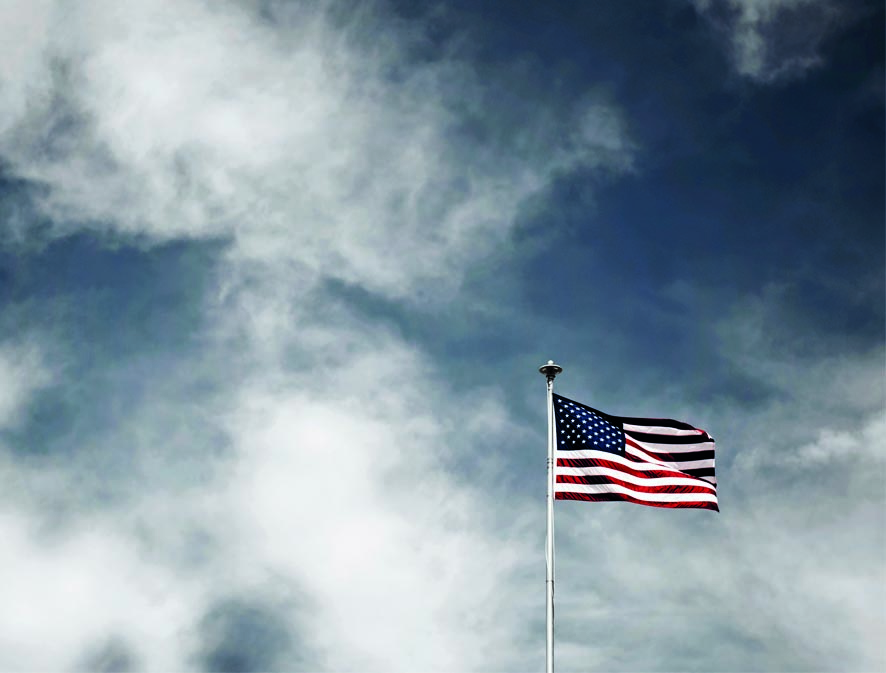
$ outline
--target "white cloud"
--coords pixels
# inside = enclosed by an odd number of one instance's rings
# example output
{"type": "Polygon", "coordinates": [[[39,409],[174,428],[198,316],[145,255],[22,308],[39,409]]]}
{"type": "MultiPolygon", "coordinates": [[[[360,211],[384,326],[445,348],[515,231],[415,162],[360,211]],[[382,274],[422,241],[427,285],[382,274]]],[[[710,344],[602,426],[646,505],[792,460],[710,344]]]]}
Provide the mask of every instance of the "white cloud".
{"type": "Polygon", "coordinates": [[[886,477],[886,382],[883,377],[886,352],[882,345],[848,352],[843,341],[818,332],[791,307],[789,285],[769,285],[756,295],[740,302],[720,326],[723,352],[743,374],[763,384],[771,396],[766,405],[740,413],[740,420],[723,422],[730,429],[728,475],[742,492],[731,528],[729,550],[745,560],[732,569],[736,574],[743,565],[761,589],[743,596],[744,581],[736,576],[734,594],[728,597],[736,616],[753,611],[768,618],[760,620],[758,637],[770,641],[774,632],[808,650],[810,660],[823,668],[878,669],[886,665],[886,655],[878,635],[886,625],[886,584],[882,567],[886,527],[883,506],[883,484],[886,477]]]}
{"type": "Polygon", "coordinates": [[[200,604],[193,588],[161,567],[143,561],[127,538],[110,534],[103,528],[93,529],[94,524],[59,534],[40,526],[25,514],[2,508],[0,512],[0,533],[4,541],[0,554],[4,574],[1,583],[5,606],[0,612],[0,666],[5,670],[35,671],[68,670],[78,665],[86,651],[113,636],[122,636],[138,658],[148,656],[152,670],[180,669],[183,659],[181,629],[194,621],[194,611],[200,604]]]}
{"type": "Polygon", "coordinates": [[[510,649],[525,617],[520,614],[525,606],[511,594],[515,573],[528,556],[513,524],[495,533],[482,493],[455,484],[434,451],[444,455],[456,436],[441,434],[429,409],[416,409],[406,416],[380,417],[371,409],[362,409],[366,400],[319,397],[293,391],[276,391],[273,396],[254,397],[235,423],[245,458],[232,483],[245,545],[278,571],[294,573],[298,583],[309,587],[315,605],[308,635],[331,669],[465,670],[519,665],[524,648],[510,649]]]}
{"type": "Polygon", "coordinates": [[[42,98],[49,85],[47,72],[43,58],[47,46],[52,0],[36,1],[26,4],[4,3],[0,8],[0,41],[4,46],[4,57],[0,61],[0,90],[3,102],[0,106],[0,135],[20,118],[28,113],[29,101],[42,98]]]}
{"type": "MultiPolygon", "coordinates": [[[[531,127],[512,129],[513,151],[476,142],[459,112],[467,103],[480,110],[480,123],[496,125],[500,111],[482,97],[483,83],[467,64],[454,58],[411,64],[407,49],[420,27],[387,23],[382,13],[363,9],[350,17],[304,5],[268,5],[273,22],[245,3],[151,2],[20,3],[18,67],[2,70],[0,151],[11,172],[45,187],[40,205],[59,237],[86,228],[148,245],[174,239],[230,239],[216,285],[205,296],[206,344],[198,360],[159,365],[137,382],[144,395],[131,413],[60,439],[66,452],[24,465],[7,460],[3,482],[20,484],[3,495],[11,574],[19,583],[0,616],[0,624],[14,624],[16,605],[26,602],[34,615],[52,611],[57,594],[74,587],[69,603],[42,626],[35,617],[16,624],[9,666],[28,670],[67,668],[111,638],[128,644],[145,670],[183,669],[194,665],[200,617],[230,595],[304,592],[286,621],[320,668],[360,670],[514,670],[539,657],[543,643],[525,639],[542,586],[531,588],[539,556],[528,551],[527,517],[538,500],[513,496],[504,514],[492,498],[521,427],[487,391],[451,390],[420,348],[354,312],[323,289],[322,279],[335,278],[410,304],[451,296],[469,267],[505,250],[523,205],[562,174],[579,168],[628,171],[633,150],[617,108],[591,97],[566,110],[540,101],[531,127]],[[66,528],[53,543],[33,536],[58,511],[66,528]],[[206,540],[207,552],[189,552],[194,537],[206,540]],[[195,393],[196,380],[211,380],[215,387],[195,393]]],[[[126,388],[126,364],[94,363],[115,375],[102,380],[126,388]]]]}
{"type": "MultiPolygon", "coordinates": [[[[581,166],[627,167],[632,152],[615,109],[592,99],[565,117],[541,105],[535,126],[514,129],[513,152],[491,152],[464,135],[458,109],[481,97],[483,85],[466,63],[450,60],[411,65],[401,44],[411,39],[408,29],[388,26],[371,12],[360,12],[343,26],[334,26],[322,10],[303,5],[284,21],[273,23],[234,3],[156,2],[121,5],[97,0],[75,6],[59,4],[41,14],[47,26],[22,60],[43,66],[35,92],[16,81],[3,108],[9,124],[0,149],[18,174],[51,187],[44,204],[62,234],[81,223],[161,240],[179,237],[234,237],[239,255],[266,260],[275,258],[395,296],[410,296],[418,282],[429,292],[457,285],[461,268],[503,245],[523,201],[545,187],[558,172],[581,166]],[[570,134],[557,126],[558,116],[565,123],[579,118],[580,130],[570,134]]],[[[485,109],[483,123],[496,124],[495,109],[485,109]]]]}
{"type": "Polygon", "coordinates": [[[250,358],[259,354],[266,364],[250,369],[224,421],[238,458],[225,496],[234,507],[229,520],[235,547],[248,549],[275,573],[290,575],[297,586],[308,587],[314,608],[303,633],[331,669],[442,670],[513,669],[532,657],[536,647],[515,645],[527,618],[525,603],[534,593],[513,592],[533,555],[527,550],[529,505],[517,496],[510,504],[510,517],[501,522],[488,495],[508,468],[498,448],[519,432],[519,422],[500,423],[507,414],[496,401],[480,391],[458,398],[446,389],[422,352],[379,327],[361,324],[340,305],[330,301],[318,321],[310,305],[296,290],[258,297],[248,291],[230,298],[221,320],[239,328],[238,338],[257,344],[286,344],[287,350],[249,348],[250,358]],[[450,467],[456,460],[468,460],[479,472],[459,477],[450,467]],[[252,315],[287,315],[285,322],[240,319],[247,312],[252,315]],[[287,358],[312,364],[287,370],[287,358]]]}
{"type": "Polygon", "coordinates": [[[0,342],[0,429],[14,427],[20,423],[27,406],[36,392],[50,383],[52,376],[43,351],[35,342],[21,341],[0,342]]]}
{"type": "Polygon", "coordinates": [[[692,0],[697,9],[730,37],[732,57],[736,71],[742,76],[760,83],[769,83],[796,78],[821,64],[819,49],[823,40],[843,22],[847,8],[827,0],[692,0]]]}
{"type": "Polygon", "coordinates": [[[873,476],[883,468],[879,463],[886,461],[886,443],[882,439],[886,430],[886,412],[881,411],[870,414],[859,414],[858,427],[838,428],[827,426],[814,428],[815,438],[811,441],[779,451],[750,451],[747,455],[742,457],[741,466],[746,469],[753,465],[754,469],[770,468],[781,469],[789,466],[801,472],[826,467],[843,467],[849,462],[859,465],[866,465],[873,476]]]}
{"type": "MultiPolygon", "coordinates": [[[[25,670],[61,670],[115,639],[125,644],[143,670],[189,669],[202,647],[197,626],[212,606],[232,595],[278,600],[293,593],[286,623],[295,635],[295,655],[307,657],[311,667],[339,670],[515,670],[537,656],[541,641],[522,641],[542,584],[526,583],[540,559],[530,524],[541,521],[534,499],[511,493],[505,517],[491,498],[508,470],[514,439],[526,431],[486,392],[450,392],[421,352],[375,325],[356,330],[351,316],[332,307],[322,321],[312,320],[306,300],[295,292],[286,323],[248,322],[236,303],[218,319],[247,326],[236,337],[240,352],[224,343],[203,366],[236,378],[236,384],[196,397],[186,381],[201,371],[158,371],[137,411],[96,432],[69,457],[27,465],[6,460],[1,481],[11,485],[0,500],[10,575],[17,583],[0,613],[0,626],[11,623],[7,666],[25,670]],[[197,425],[182,425],[181,415],[214,419],[213,436],[197,425]],[[64,607],[41,622],[40,613],[53,610],[57,593],[66,595],[64,607]],[[454,473],[451,463],[460,460],[477,467],[471,474],[454,473]],[[301,368],[286,360],[315,356],[315,366],[301,368]],[[95,493],[110,499],[108,508],[94,502],[95,493]],[[284,350],[267,349],[266,341],[285,344],[284,350]],[[51,649],[39,646],[46,636],[54,639],[51,649]],[[35,531],[48,527],[56,533],[40,536],[35,531]]],[[[280,310],[282,298],[244,293],[237,299],[254,312],[280,310]]]]}
{"type": "MultiPolygon", "coordinates": [[[[886,355],[881,345],[851,350],[845,349],[845,342],[828,336],[827,332],[811,329],[790,300],[795,288],[785,283],[771,283],[736,304],[717,327],[723,354],[744,374],[777,392],[777,396],[766,408],[773,419],[791,417],[788,408],[797,409],[799,404],[804,415],[823,423],[849,418],[856,422],[860,417],[875,416],[883,410],[886,387],[882,374],[886,363],[886,355]]],[[[856,432],[862,425],[855,422],[852,427],[856,432]]],[[[812,427],[797,424],[799,429],[808,430],[812,427]]]]}

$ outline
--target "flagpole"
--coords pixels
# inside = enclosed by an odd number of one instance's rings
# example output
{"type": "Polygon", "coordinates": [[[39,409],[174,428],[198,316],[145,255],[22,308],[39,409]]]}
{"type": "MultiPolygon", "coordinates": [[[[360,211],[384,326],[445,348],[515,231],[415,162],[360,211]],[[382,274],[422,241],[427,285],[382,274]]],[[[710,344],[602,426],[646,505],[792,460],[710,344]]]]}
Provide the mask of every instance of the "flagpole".
{"type": "Polygon", "coordinates": [[[555,438],[556,434],[553,401],[553,386],[554,378],[563,371],[561,367],[550,360],[538,370],[546,377],[547,387],[548,439],[547,474],[547,525],[546,550],[546,673],[554,673],[554,506],[554,486],[555,482],[554,459],[555,438]]]}

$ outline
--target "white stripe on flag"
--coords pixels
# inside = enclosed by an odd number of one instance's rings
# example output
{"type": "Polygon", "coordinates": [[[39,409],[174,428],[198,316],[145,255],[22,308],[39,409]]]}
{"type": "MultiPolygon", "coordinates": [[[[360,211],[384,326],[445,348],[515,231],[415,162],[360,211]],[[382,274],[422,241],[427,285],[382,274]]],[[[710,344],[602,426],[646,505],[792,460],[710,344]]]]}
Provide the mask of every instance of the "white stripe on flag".
{"type": "Polygon", "coordinates": [[[615,493],[629,495],[635,498],[652,502],[677,502],[700,501],[717,503],[717,496],[712,493],[650,493],[637,491],[615,484],[589,484],[557,483],[554,490],[559,493],[587,493],[592,494],[615,493]]]}
{"type": "Polygon", "coordinates": [[[708,451],[714,452],[715,447],[714,442],[702,442],[687,444],[662,444],[639,440],[629,435],[632,441],[651,452],[679,453],[683,452],[708,451]]]}
{"type": "Polygon", "coordinates": [[[631,431],[653,434],[680,436],[703,435],[703,431],[698,429],[680,429],[664,426],[647,426],[622,423],[623,430],[630,432],[631,431]]]}
{"type": "Polygon", "coordinates": [[[624,458],[620,455],[610,452],[594,450],[575,450],[571,451],[556,451],[556,459],[596,459],[605,460],[621,464],[635,470],[644,470],[665,471],[677,473],[675,476],[682,476],[679,469],[673,468],[668,464],[658,461],[653,461],[639,462],[624,458]]]}

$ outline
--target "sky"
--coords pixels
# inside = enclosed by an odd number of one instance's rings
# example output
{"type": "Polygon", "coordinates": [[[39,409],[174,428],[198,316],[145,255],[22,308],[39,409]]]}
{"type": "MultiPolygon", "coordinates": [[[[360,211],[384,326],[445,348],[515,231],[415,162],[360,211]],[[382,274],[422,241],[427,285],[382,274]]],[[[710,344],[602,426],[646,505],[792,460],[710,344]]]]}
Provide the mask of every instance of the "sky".
{"type": "Polygon", "coordinates": [[[886,671],[886,236],[884,232],[884,7],[869,0],[667,0],[656,2],[161,0],[10,0],[0,10],[0,671],[525,671],[542,669],[545,649],[545,383],[537,368],[551,358],[563,366],[556,392],[615,415],[676,418],[705,429],[716,439],[719,513],[608,503],[556,503],[556,661],[560,671],[886,671]]]}

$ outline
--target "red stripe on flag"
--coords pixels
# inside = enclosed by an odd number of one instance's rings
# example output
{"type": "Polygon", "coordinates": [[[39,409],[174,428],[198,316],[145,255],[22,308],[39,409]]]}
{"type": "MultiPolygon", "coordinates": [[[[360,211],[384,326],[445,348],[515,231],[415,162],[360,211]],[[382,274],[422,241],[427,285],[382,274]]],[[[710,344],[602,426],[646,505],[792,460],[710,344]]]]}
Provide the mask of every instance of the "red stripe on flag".
{"type": "MultiPolygon", "coordinates": [[[[716,495],[716,491],[711,485],[706,483],[697,485],[676,485],[672,484],[662,485],[640,485],[614,477],[606,475],[561,475],[556,478],[557,483],[592,484],[616,484],[639,493],[700,493],[716,495]]],[[[691,476],[686,479],[693,479],[691,476]]]]}
{"type": "MultiPolygon", "coordinates": [[[[633,469],[617,462],[600,459],[585,458],[579,459],[557,458],[557,467],[585,468],[594,467],[601,467],[616,470],[641,478],[663,478],[668,477],[673,478],[682,477],[694,479],[698,478],[680,471],[674,468],[667,468],[659,470],[641,470],[633,469]]],[[[642,461],[636,461],[638,465],[649,464],[642,461]]]]}
{"type": "Polygon", "coordinates": [[[603,502],[623,501],[642,505],[665,508],[692,508],[696,509],[701,508],[720,512],[717,504],[709,501],[696,501],[662,502],[642,500],[624,494],[610,493],[595,494],[581,493],[557,492],[554,499],[561,500],[569,500],[603,502]]]}

